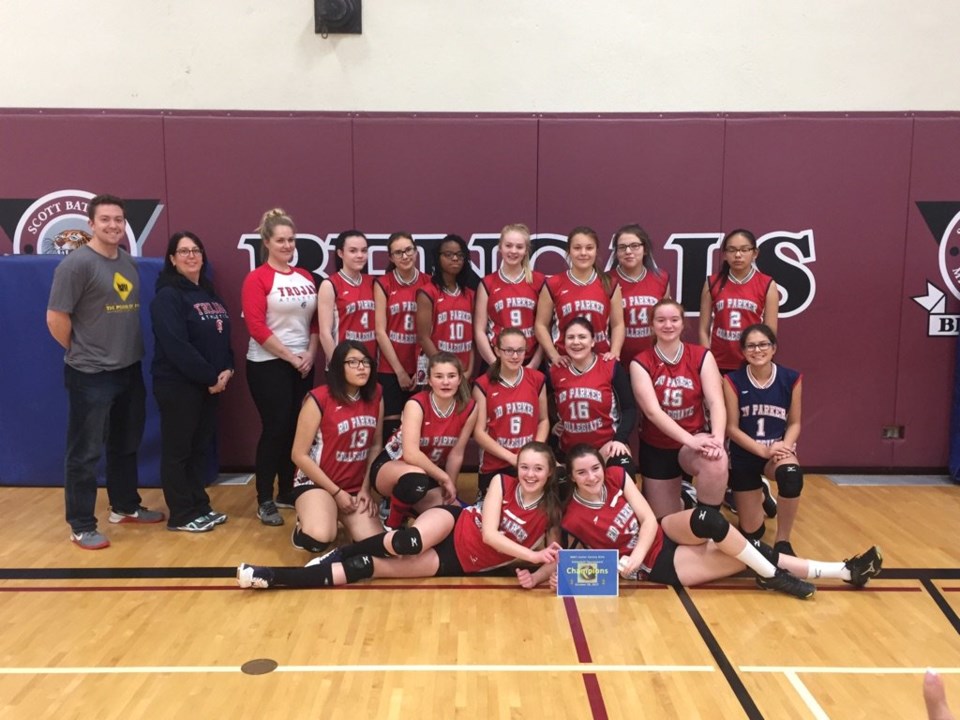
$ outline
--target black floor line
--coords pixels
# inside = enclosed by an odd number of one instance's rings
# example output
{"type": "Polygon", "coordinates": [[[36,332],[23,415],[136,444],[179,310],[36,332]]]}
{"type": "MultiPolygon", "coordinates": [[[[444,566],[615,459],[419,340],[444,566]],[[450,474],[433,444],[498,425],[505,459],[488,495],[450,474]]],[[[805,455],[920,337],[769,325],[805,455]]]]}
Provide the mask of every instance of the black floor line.
{"type": "Polygon", "coordinates": [[[958,634],[960,634],[960,618],[938,589],[933,584],[929,579],[921,579],[922,584],[937,605],[958,634]]]}

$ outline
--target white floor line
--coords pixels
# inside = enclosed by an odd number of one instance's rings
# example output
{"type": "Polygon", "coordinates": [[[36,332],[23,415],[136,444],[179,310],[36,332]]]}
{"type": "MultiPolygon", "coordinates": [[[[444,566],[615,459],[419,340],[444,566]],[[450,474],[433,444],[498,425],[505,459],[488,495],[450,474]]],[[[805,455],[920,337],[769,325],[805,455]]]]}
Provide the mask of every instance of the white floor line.
{"type": "MultiPolygon", "coordinates": [[[[751,673],[842,674],[885,675],[895,675],[912,674],[923,675],[929,668],[925,666],[913,668],[907,667],[835,667],[813,666],[738,666],[740,672],[751,673]]],[[[931,668],[940,674],[960,674],[960,667],[931,668]]]]}
{"type": "MultiPolygon", "coordinates": [[[[565,665],[501,665],[497,664],[479,665],[296,665],[278,666],[273,672],[307,673],[416,672],[472,673],[561,672],[590,673],[613,672],[713,672],[717,669],[712,666],[682,665],[602,665],[586,663],[565,665]]],[[[240,666],[129,666],[125,667],[44,667],[0,668],[0,675],[47,675],[88,674],[95,675],[113,674],[202,673],[241,673],[240,666]]]]}
{"type": "Polygon", "coordinates": [[[828,715],[822,708],[802,681],[795,672],[787,671],[785,675],[800,697],[806,705],[816,720],[830,720],[828,715]]]}

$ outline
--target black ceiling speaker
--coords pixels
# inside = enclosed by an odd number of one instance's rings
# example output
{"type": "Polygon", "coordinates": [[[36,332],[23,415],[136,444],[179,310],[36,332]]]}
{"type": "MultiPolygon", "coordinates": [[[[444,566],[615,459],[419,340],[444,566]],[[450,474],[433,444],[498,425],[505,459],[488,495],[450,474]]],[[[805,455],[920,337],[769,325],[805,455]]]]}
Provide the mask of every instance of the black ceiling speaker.
{"type": "Polygon", "coordinates": [[[362,32],[361,18],[362,0],[314,0],[315,10],[315,32],[325,37],[329,34],[337,33],[342,34],[358,34],[362,32]]]}

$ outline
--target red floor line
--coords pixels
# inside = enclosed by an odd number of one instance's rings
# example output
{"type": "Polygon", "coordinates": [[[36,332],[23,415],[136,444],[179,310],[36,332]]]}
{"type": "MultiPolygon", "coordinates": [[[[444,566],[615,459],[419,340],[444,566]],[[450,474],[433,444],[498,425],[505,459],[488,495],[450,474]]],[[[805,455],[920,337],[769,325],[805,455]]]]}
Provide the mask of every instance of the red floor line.
{"type": "Polygon", "coordinates": [[[593,720],[608,720],[608,716],[599,683],[596,675],[592,673],[583,673],[583,679],[591,711],[593,720]]]}
{"type": "Polygon", "coordinates": [[[592,663],[592,659],[590,653],[587,641],[578,610],[575,599],[571,597],[564,597],[563,599],[565,608],[579,662],[584,663],[592,663]]]}

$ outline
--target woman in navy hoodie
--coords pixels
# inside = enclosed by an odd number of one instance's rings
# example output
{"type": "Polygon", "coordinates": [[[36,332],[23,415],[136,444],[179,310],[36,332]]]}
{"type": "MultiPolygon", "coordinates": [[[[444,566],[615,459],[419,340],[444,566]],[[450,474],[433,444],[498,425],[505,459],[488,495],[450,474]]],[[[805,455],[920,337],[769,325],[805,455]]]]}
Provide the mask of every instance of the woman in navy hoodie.
{"type": "Polygon", "coordinates": [[[152,365],[153,389],[160,411],[161,425],[161,483],[169,512],[168,529],[190,532],[205,532],[226,521],[227,516],[212,509],[204,485],[204,470],[208,451],[215,437],[218,399],[235,372],[230,340],[230,321],[228,313],[205,273],[206,265],[202,241],[192,232],[177,232],[170,238],[163,269],[158,279],[156,295],[150,307],[155,342],[155,352],[152,365]]]}

